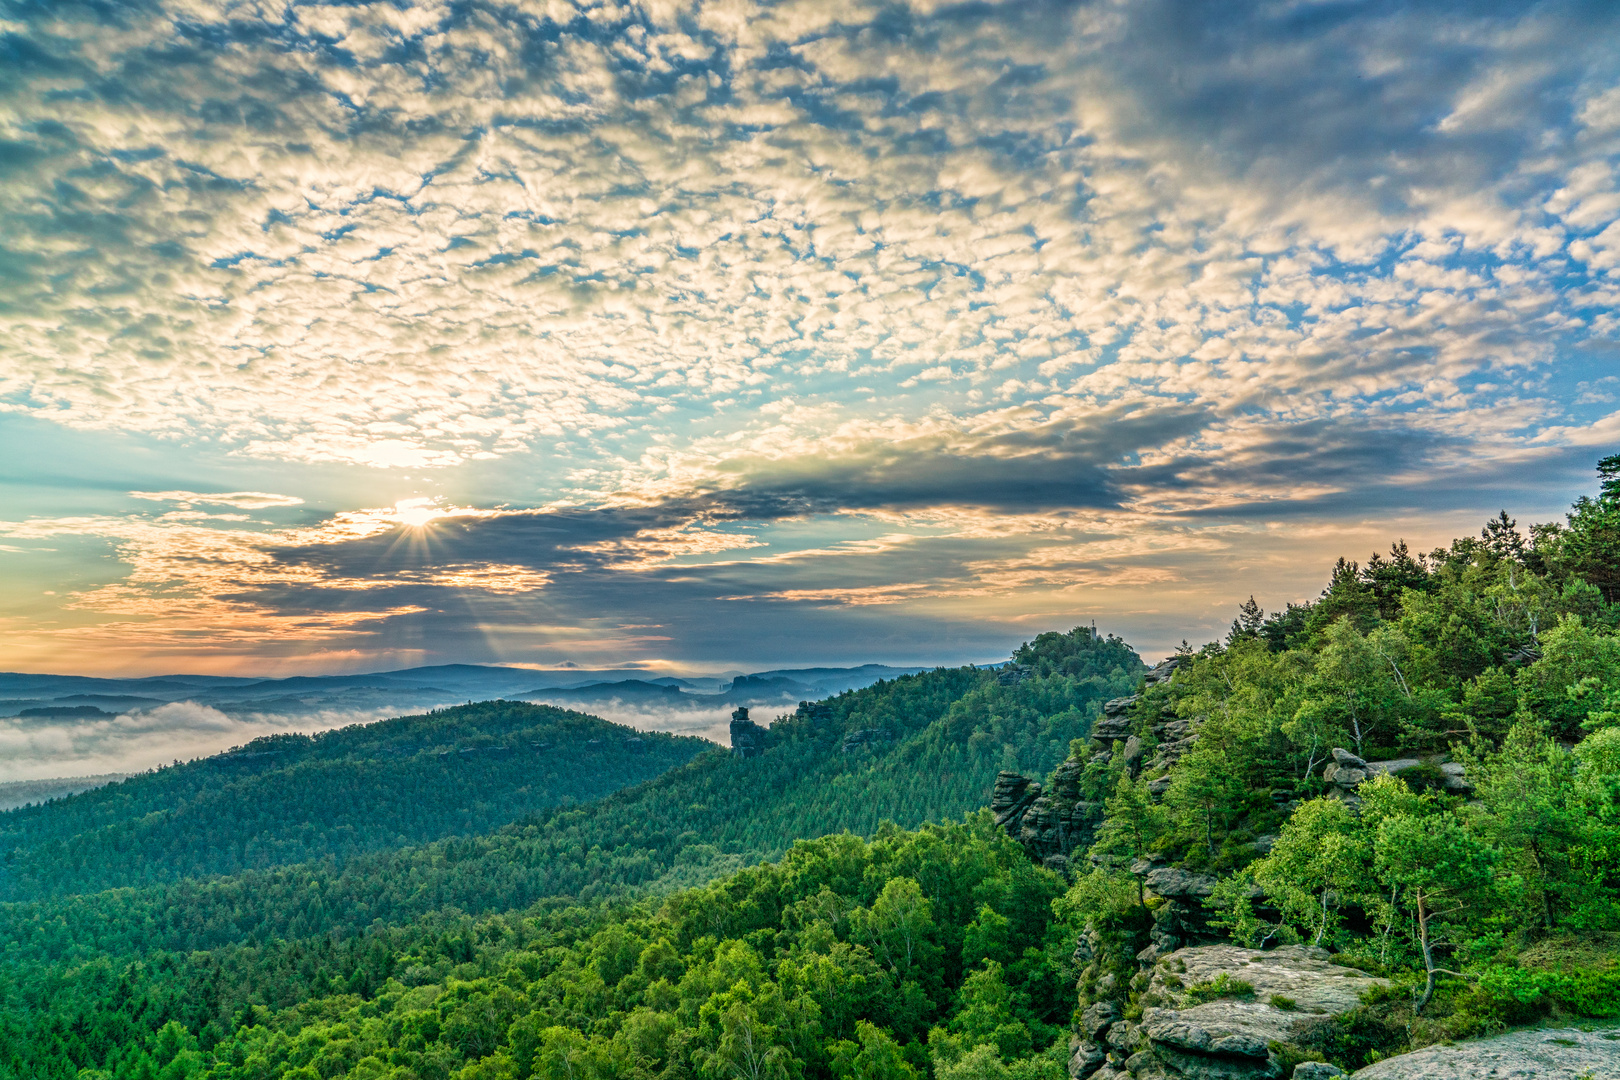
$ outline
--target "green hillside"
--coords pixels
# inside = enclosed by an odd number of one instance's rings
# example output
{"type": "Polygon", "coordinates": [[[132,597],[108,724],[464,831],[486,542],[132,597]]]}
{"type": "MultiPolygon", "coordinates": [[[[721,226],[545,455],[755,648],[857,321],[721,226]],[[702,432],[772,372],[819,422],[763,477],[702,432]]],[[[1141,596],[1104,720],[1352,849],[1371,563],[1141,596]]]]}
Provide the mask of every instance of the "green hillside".
{"type": "Polygon", "coordinates": [[[421,844],[444,837],[481,834],[546,807],[589,801],[682,764],[713,746],[701,739],[639,732],[575,712],[521,703],[489,702],[309,735],[276,735],[220,755],[162,769],[41,805],[0,813],[0,900],[32,899],[238,872],[321,859],[340,867],[362,853],[421,844]]]}
{"type": "Polygon", "coordinates": [[[714,749],[661,776],[586,806],[552,808],[486,836],[442,840],[425,846],[356,857],[344,866],[309,863],[209,880],[0,905],[0,940],[12,960],[50,960],[126,954],[146,949],[206,949],[238,942],[359,931],[375,922],[399,923],[445,907],[470,912],[512,910],[555,895],[597,900],[637,891],[697,884],[742,865],[780,856],[797,838],[849,831],[871,833],[883,819],[906,825],[957,819],[983,805],[999,768],[1047,769],[1064,758],[1071,740],[1086,734],[1101,702],[1128,690],[1140,676],[1141,660],[1121,642],[1083,628],[1066,635],[1045,634],[1016,657],[1031,677],[1005,684],[997,673],[967,667],[906,676],[849,692],[776,722],[764,756],[745,759],[714,749]],[[844,750],[846,736],[859,730],[888,736],[844,750]]]}

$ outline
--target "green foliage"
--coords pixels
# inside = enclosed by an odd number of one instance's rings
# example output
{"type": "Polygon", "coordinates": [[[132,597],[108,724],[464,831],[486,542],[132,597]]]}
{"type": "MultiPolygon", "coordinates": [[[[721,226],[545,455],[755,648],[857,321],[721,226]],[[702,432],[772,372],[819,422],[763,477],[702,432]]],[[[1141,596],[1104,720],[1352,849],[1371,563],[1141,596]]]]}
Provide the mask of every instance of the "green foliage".
{"type": "Polygon", "coordinates": [[[1234,979],[1226,972],[1221,972],[1214,980],[1192,984],[1184,992],[1193,1004],[1201,1004],[1220,999],[1251,1000],[1255,995],[1255,990],[1252,984],[1244,980],[1234,979]]]}
{"type": "Polygon", "coordinates": [[[71,1076],[84,1067],[124,1076],[239,1078],[428,1075],[480,1078],[583,1080],[663,1075],[748,1080],[834,1079],[919,1080],[930,1059],[924,1037],[935,1050],[956,1047],[952,1065],[963,1076],[980,1067],[1026,1080],[1046,1080],[1070,1005],[1044,991],[1053,932],[1066,937],[1051,908],[1062,883],[1036,866],[982,814],[959,825],[890,831],[870,843],[847,834],[795,844],[782,859],[664,899],[593,907],[559,905],[374,933],[368,943],[387,975],[366,995],[329,984],[280,1009],[231,999],[264,994],[280,974],[261,954],[247,985],[189,1006],[172,993],[176,976],[205,956],[159,958],[163,972],[98,968],[59,973],[55,985],[27,990],[8,984],[0,1042],[0,1076],[71,1076]],[[995,925],[997,947],[1019,960],[963,965],[962,945],[974,925],[995,925]],[[36,992],[53,1004],[45,1015],[16,995],[36,992]],[[209,1006],[171,1019],[148,1013],[209,1006]]]}

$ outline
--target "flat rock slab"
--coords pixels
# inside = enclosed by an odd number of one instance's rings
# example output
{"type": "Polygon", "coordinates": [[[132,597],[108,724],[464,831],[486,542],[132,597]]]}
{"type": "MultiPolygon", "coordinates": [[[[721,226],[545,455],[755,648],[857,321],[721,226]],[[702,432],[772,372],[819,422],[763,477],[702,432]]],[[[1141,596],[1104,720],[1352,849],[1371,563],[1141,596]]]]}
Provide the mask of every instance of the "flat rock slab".
{"type": "Polygon", "coordinates": [[[1292,999],[1298,1012],[1339,1015],[1359,1007],[1363,993],[1388,983],[1358,970],[1333,964],[1326,950],[1304,946],[1286,946],[1265,952],[1227,944],[1181,949],[1164,958],[1155,970],[1151,989],[1166,1000],[1174,1000],[1178,992],[1165,981],[1173,975],[1181,981],[1183,988],[1214,981],[1223,973],[1232,981],[1248,982],[1255,990],[1254,1002],[1266,1005],[1273,994],[1292,999]]]}
{"type": "Polygon", "coordinates": [[[1286,1042],[1294,1040],[1297,1014],[1286,1013],[1267,1004],[1223,999],[1186,1009],[1149,1008],[1143,1012],[1142,1030],[1156,1044],[1207,1055],[1268,1059],[1270,1042],[1286,1042]]]}
{"type": "Polygon", "coordinates": [[[1601,1080],[1620,1077],[1620,1027],[1599,1030],[1559,1029],[1526,1030],[1452,1045],[1436,1045],[1385,1060],[1353,1073],[1352,1080],[1577,1080],[1584,1077],[1601,1080]]]}

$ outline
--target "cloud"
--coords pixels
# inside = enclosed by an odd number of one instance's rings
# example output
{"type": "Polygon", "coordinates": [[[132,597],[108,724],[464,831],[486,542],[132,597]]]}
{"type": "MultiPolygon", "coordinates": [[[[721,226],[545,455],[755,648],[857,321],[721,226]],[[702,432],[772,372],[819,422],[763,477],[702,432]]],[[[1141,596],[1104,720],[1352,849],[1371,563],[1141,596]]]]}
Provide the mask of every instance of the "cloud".
{"type": "Polygon", "coordinates": [[[7,323],[3,394],[10,406],[64,422],[216,438],[242,454],[421,469],[519,451],[541,439],[601,439],[632,427],[679,432],[714,400],[787,387],[813,392],[838,373],[886,372],[896,391],[1088,368],[1076,389],[1112,396],[1131,384],[1184,400],[1301,413],[1343,394],[1364,400],[1485,369],[1552,363],[1558,339],[1579,340],[1594,297],[1566,286],[1572,242],[1592,251],[1613,215],[1609,113],[1612,14],[1564,3],[1507,15],[1461,3],[1348,9],[1222,8],[1165,2],[1123,8],[1042,4],[959,9],[742,5],[735,20],[707,8],[531,11],[495,5],[233,7],[229,14],[154,4],[113,25],[70,17],[13,29],[17,63],[2,92],[12,171],[0,209],[9,239],[0,303],[29,316],[7,323]],[[1535,140],[1554,130],[1568,136],[1550,151],[1535,140]]]}
{"type": "MultiPolygon", "coordinates": [[[[1527,490],[1532,473],[1574,482],[1571,462],[1615,431],[1613,403],[1590,392],[1613,362],[1620,225],[1619,15],[1602,6],[1559,1],[1521,9],[1456,2],[1355,5],[809,3],[196,5],[161,0],[109,17],[51,9],[13,15],[0,101],[0,409],[80,431],[117,428],[169,448],[169,478],[128,482],[165,514],[72,504],[0,527],[11,559],[59,542],[118,556],[122,573],[63,574],[63,605],[14,633],[38,642],[252,656],[321,648],[384,655],[642,656],[647,650],[830,648],[860,632],[899,649],[932,649],[920,613],[949,640],[1005,643],[1017,608],[1067,619],[1104,596],[1164,636],[1149,608],[1190,610],[1225,589],[1245,550],[1285,522],[1305,530],[1427,508],[1441,521],[1516,490],[1547,513],[1564,497],[1527,490]],[[217,509],[298,512],[298,524],[265,525],[217,509]],[[241,469],[215,484],[187,470],[192,457],[241,469]],[[801,639],[770,621],[806,612],[801,639]]],[[[1277,563],[1291,590],[1316,573],[1277,563]]]]}
{"type": "Polygon", "coordinates": [[[235,492],[208,494],[184,491],[145,492],[139,491],[130,491],[129,496],[142,500],[175,502],[183,508],[196,504],[225,505],[248,510],[301,505],[304,500],[298,497],[258,492],[235,492]]]}

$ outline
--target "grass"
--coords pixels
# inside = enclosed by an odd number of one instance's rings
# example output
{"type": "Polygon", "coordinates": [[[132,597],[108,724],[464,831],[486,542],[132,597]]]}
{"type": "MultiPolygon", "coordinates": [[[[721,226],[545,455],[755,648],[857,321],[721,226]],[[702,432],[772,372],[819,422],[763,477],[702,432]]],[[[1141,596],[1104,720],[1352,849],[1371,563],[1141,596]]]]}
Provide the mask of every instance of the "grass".
{"type": "Polygon", "coordinates": [[[1197,1005],[1220,999],[1234,999],[1247,1000],[1255,998],[1255,990],[1252,984],[1246,981],[1232,978],[1229,973],[1222,972],[1213,980],[1194,984],[1187,989],[1187,994],[1197,1005]]]}

